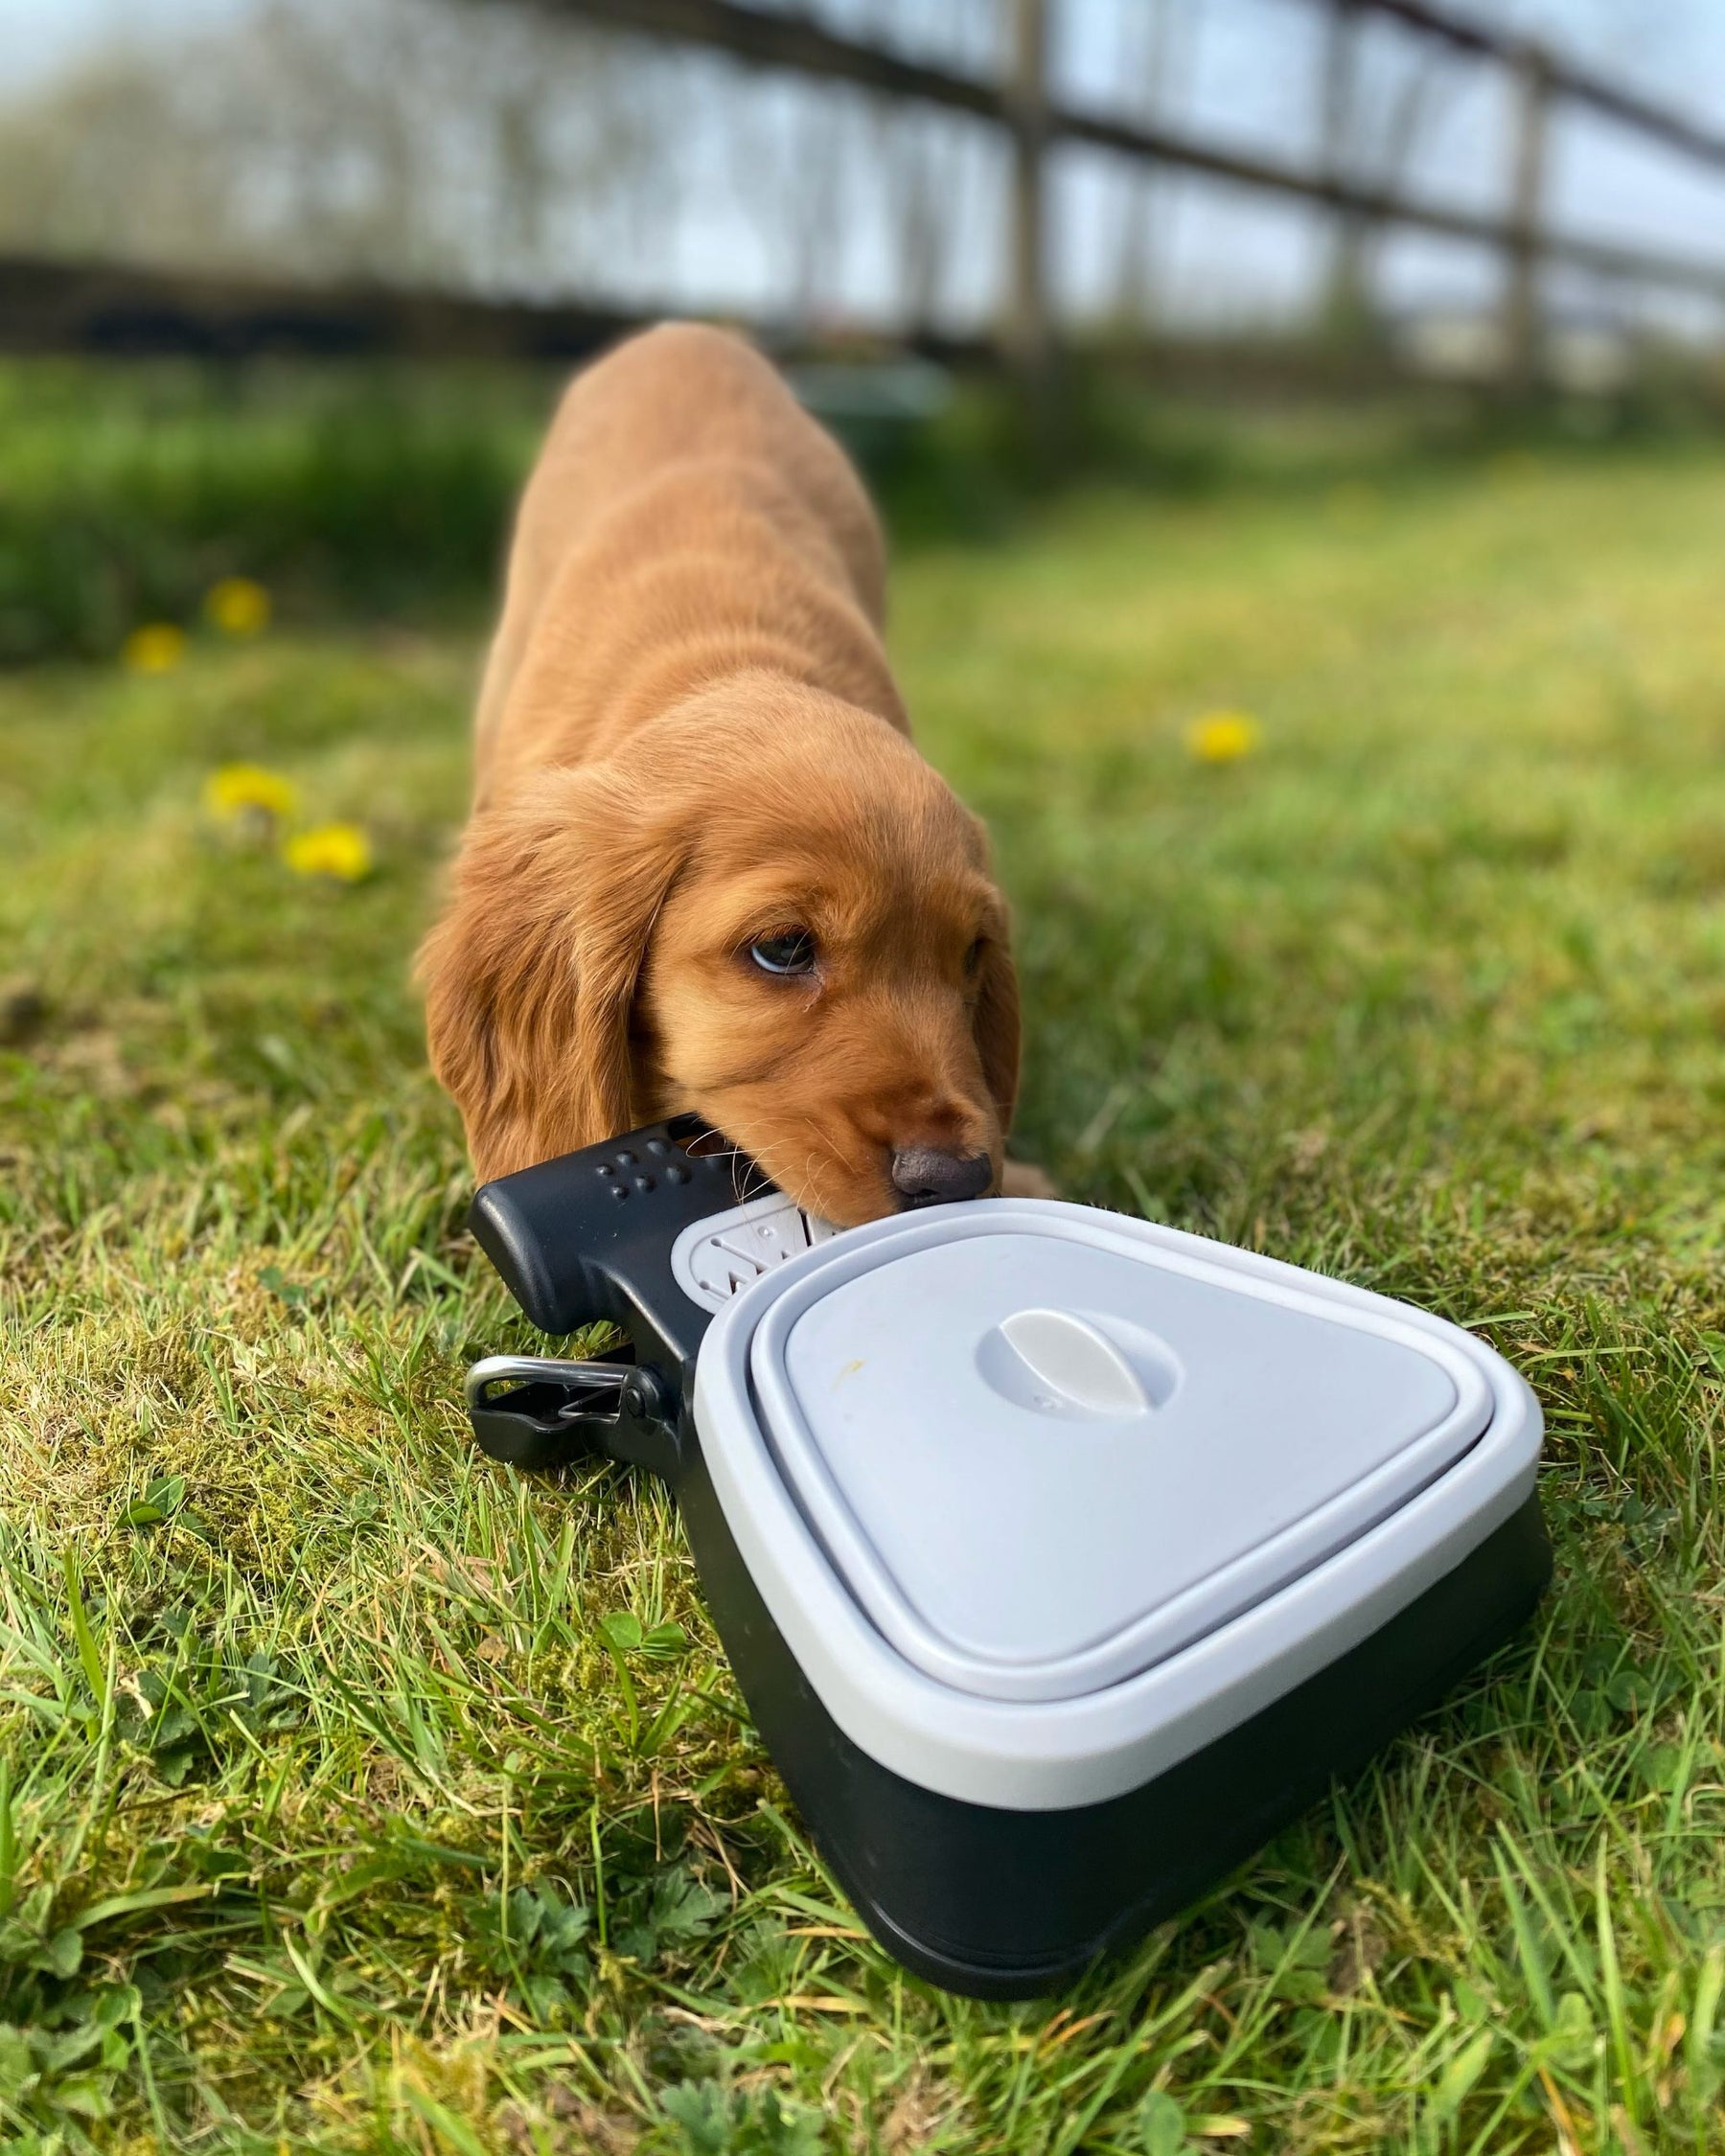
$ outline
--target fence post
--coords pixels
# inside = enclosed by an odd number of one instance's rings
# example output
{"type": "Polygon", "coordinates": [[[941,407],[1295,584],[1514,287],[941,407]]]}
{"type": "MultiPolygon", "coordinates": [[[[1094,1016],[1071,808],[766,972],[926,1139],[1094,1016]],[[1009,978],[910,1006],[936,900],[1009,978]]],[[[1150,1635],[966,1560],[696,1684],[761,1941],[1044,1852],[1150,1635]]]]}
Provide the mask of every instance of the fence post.
{"type": "Polygon", "coordinates": [[[1506,386],[1513,396],[1527,397],[1536,385],[1540,368],[1539,278],[1548,124],[1552,86],[1550,60],[1541,49],[1528,45],[1518,57],[1513,79],[1515,103],[1507,274],[1504,320],[1506,386]]]}
{"type": "Polygon", "coordinates": [[[1010,0],[1012,41],[1005,102],[1012,145],[1011,224],[1011,276],[1006,331],[1008,353],[1019,379],[1038,455],[1050,462],[1058,455],[1060,428],[1059,386],[1046,249],[1045,155],[1048,131],[1046,88],[1049,0],[1010,0]]]}

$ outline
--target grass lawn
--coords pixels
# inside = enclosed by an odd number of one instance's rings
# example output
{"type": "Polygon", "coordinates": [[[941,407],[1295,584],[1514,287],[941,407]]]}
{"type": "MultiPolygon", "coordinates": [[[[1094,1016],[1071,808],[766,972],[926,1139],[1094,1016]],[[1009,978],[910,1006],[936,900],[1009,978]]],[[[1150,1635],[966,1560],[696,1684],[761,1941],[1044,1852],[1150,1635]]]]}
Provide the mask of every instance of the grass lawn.
{"type": "Polygon", "coordinates": [[[64,661],[0,677],[0,2141],[22,2149],[880,2152],[1725,2149],[1725,1527],[1717,1452],[1725,1373],[1725,451],[1690,448],[1387,465],[1339,485],[1230,483],[1184,496],[1080,492],[986,543],[922,545],[900,562],[893,643],[928,750],[991,821],[1019,914],[1030,1047],[1019,1146],[1078,1196],[1220,1235],[1423,1302],[1498,1343],[1541,1390],[1558,1584],[1531,1632],[1208,1900],[1061,2000],[1010,2009],[946,1999],[903,1977],[857,1931],[766,1763],[702,1610],[674,1514],[650,1482],[603,1464],[534,1484],[472,1455],[458,1400],[464,1360],[529,1338],[459,1227],[468,1187],[456,1121],[426,1074],[407,962],[463,805],[473,628],[295,626],[241,645],[203,635],[162,676],[64,661]],[[294,780],[303,821],[361,821],[379,859],[367,883],[318,883],[217,831],[199,804],[207,773],[239,758],[294,780]],[[1262,746],[1227,767],[1193,759],[1184,726],[1216,706],[1255,714],[1262,746]]]}

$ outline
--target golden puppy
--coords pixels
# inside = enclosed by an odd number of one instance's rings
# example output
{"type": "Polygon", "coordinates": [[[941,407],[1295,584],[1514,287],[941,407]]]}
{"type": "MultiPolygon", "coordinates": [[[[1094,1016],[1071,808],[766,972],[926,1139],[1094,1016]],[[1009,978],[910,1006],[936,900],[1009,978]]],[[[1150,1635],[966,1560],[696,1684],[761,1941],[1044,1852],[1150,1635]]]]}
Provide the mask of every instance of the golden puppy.
{"type": "Polygon", "coordinates": [[[692,1112],[737,1144],[801,1204],[841,1225],[997,1187],[1017,1083],[1020,1028],[1005,906],[990,877],[984,831],[913,748],[882,643],[884,562],[880,530],[857,474],[764,358],[728,333],[668,324],[628,342],[577,377],[564,398],[518,514],[505,604],[479,697],[475,797],[447,910],[421,950],[433,1068],[461,1109],[477,1176],[486,1180],[676,1112],[692,1112]]]}

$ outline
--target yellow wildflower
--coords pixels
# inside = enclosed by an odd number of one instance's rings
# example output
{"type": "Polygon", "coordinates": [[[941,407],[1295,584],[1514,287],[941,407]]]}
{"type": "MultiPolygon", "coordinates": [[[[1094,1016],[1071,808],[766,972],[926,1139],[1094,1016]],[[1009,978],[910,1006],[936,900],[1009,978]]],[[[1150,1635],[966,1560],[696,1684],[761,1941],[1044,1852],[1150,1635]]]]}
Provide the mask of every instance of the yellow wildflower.
{"type": "Polygon", "coordinates": [[[129,634],[122,647],[121,661],[128,670],[143,674],[164,674],[175,668],[185,656],[187,640],[184,631],[173,623],[158,622],[140,627],[129,634]]]}
{"type": "Polygon", "coordinates": [[[234,822],[262,819],[272,823],[285,821],[293,815],[298,804],[298,790],[290,780],[256,765],[236,762],[217,768],[205,781],[203,795],[206,811],[220,820],[234,822]]]}
{"type": "Polygon", "coordinates": [[[1220,710],[1197,718],[1186,727],[1185,740],[1188,752],[1199,761],[1211,764],[1231,763],[1252,754],[1260,745],[1261,731],[1255,719],[1241,711],[1220,710]]]}
{"type": "Polygon", "coordinates": [[[370,874],[375,861],[367,834],[355,824],[336,822],[310,829],[288,837],[284,848],[284,858],[293,873],[307,877],[323,877],[346,883],[358,883],[370,874]]]}
{"type": "Polygon", "coordinates": [[[264,585],[244,577],[229,577],[217,582],[204,596],[203,608],[206,619],[220,632],[237,638],[260,634],[268,625],[271,615],[271,600],[264,585]]]}

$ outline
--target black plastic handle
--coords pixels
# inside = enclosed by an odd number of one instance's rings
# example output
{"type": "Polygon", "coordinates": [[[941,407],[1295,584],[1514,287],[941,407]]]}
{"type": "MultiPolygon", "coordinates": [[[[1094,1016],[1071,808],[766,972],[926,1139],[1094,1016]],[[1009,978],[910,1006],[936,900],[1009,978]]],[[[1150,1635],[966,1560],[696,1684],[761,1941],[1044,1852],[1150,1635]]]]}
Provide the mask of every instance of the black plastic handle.
{"type": "MultiPolygon", "coordinates": [[[[475,1435],[487,1452],[523,1466],[558,1465],[586,1445],[642,1463],[675,1480],[696,1358],[711,1316],[678,1288],[671,1270],[672,1248],[689,1226],[775,1190],[748,1158],[692,1117],[679,1117],[546,1162],[482,1185],[470,1208],[469,1225],[532,1324],[556,1336],[603,1320],[619,1326],[629,1337],[640,1384],[617,1394],[617,1411],[594,1416],[564,1392],[540,1397],[532,1388],[558,1380],[522,1381],[506,1399],[469,1396],[475,1435]]],[[[564,1373],[607,1365],[564,1364],[564,1373]]]]}

